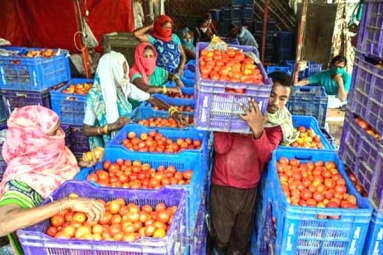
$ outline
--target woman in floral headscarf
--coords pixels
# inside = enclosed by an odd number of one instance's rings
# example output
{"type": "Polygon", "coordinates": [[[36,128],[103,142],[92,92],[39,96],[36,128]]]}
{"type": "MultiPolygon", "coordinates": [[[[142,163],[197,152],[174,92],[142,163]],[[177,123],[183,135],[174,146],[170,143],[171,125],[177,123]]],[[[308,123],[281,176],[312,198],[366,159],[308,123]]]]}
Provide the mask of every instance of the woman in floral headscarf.
{"type": "Polygon", "coordinates": [[[143,42],[147,42],[153,45],[156,49],[158,53],[157,66],[161,67],[168,71],[173,73],[177,73],[182,76],[183,74],[183,69],[186,62],[186,57],[182,47],[181,42],[178,36],[172,32],[173,27],[173,23],[172,19],[168,16],[164,15],[160,15],[154,22],[152,25],[149,25],[134,31],[134,35],[139,41],[143,42]],[[151,35],[147,33],[152,29],[151,35]]]}
{"type": "Polygon", "coordinates": [[[90,221],[97,221],[103,216],[104,208],[102,204],[94,200],[81,198],[73,199],[65,199],[53,202],[43,206],[39,206],[57,187],[67,180],[73,179],[79,170],[79,166],[90,166],[96,163],[82,162],[78,164],[74,155],[65,145],[65,134],[60,127],[59,117],[50,109],[36,105],[14,109],[7,123],[8,127],[7,136],[2,149],[2,154],[7,165],[0,187],[0,237],[7,235],[16,255],[24,254],[13,231],[36,224],[57,214],[63,210],[72,208],[77,211],[86,213],[90,221]]]}

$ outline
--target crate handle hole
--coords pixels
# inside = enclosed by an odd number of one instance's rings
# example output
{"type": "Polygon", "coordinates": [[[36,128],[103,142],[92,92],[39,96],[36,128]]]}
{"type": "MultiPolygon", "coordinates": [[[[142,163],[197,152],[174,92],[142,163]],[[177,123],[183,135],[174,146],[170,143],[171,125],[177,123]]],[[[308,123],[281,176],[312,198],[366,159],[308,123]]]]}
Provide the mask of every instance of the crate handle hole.
{"type": "Polygon", "coordinates": [[[330,215],[318,214],[317,217],[317,219],[328,220],[328,219],[333,220],[340,220],[341,218],[341,216],[339,215],[330,215]]]}

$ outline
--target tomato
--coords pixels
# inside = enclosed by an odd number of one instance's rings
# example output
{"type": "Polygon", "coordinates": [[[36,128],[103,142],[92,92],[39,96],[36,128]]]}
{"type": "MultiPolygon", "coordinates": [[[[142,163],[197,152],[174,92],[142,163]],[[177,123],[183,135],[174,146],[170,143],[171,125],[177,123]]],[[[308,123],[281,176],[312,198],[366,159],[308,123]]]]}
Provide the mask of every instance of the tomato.
{"type": "Polygon", "coordinates": [[[301,191],[300,196],[301,198],[307,201],[308,199],[312,198],[312,193],[309,189],[305,189],[301,191]]]}
{"type": "Polygon", "coordinates": [[[343,194],[347,192],[347,190],[346,186],[342,185],[339,185],[335,186],[335,192],[339,192],[339,193],[343,194]]]}
{"type": "Polygon", "coordinates": [[[320,202],[324,201],[325,197],[323,193],[319,192],[314,192],[312,198],[313,196],[313,198],[316,202],[320,202]]]}
{"type": "Polygon", "coordinates": [[[281,157],[278,161],[280,164],[284,165],[288,165],[289,164],[289,160],[285,157],[281,157]]]}
{"type": "Polygon", "coordinates": [[[108,169],[109,169],[109,168],[111,164],[112,163],[108,160],[104,161],[103,165],[103,169],[106,169],[104,170],[108,169]]]}
{"type": "Polygon", "coordinates": [[[120,212],[122,205],[121,207],[121,202],[114,200],[108,203],[109,207],[108,205],[108,210],[109,210],[111,214],[116,214],[120,212]]]}
{"type": "Polygon", "coordinates": [[[65,222],[71,222],[73,219],[73,215],[74,217],[75,212],[71,211],[69,212],[67,212],[64,216],[65,222]]]}
{"type": "Polygon", "coordinates": [[[336,184],[336,182],[332,179],[326,179],[324,180],[324,184],[327,188],[331,189],[335,188],[336,184]]]}
{"type": "Polygon", "coordinates": [[[162,238],[166,236],[166,230],[165,230],[161,228],[160,229],[156,229],[153,234],[153,237],[156,238],[162,238]]]}
{"type": "Polygon", "coordinates": [[[95,174],[92,173],[87,176],[87,180],[90,181],[97,182],[98,180],[98,176],[95,174]]]}
{"type": "Polygon", "coordinates": [[[64,228],[63,228],[62,232],[67,236],[71,238],[73,238],[74,237],[77,230],[74,226],[68,226],[64,228]]]}
{"type": "Polygon", "coordinates": [[[155,211],[158,212],[165,211],[166,209],[166,205],[163,203],[158,203],[155,207],[155,211]]]}
{"type": "Polygon", "coordinates": [[[185,171],[184,171],[182,175],[184,179],[189,180],[191,180],[193,175],[193,171],[191,170],[187,170],[185,171]]]}
{"type": "Polygon", "coordinates": [[[68,236],[63,232],[61,231],[57,233],[54,237],[54,238],[61,239],[68,239],[72,238],[68,236]]]}
{"type": "Polygon", "coordinates": [[[102,225],[98,224],[97,224],[93,226],[92,229],[92,233],[95,234],[102,234],[103,230],[103,229],[102,225]]]}
{"type": "Polygon", "coordinates": [[[57,228],[53,226],[51,226],[47,229],[46,233],[48,233],[46,234],[52,237],[54,237],[58,232],[57,228]]]}
{"type": "Polygon", "coordinates": [[[125,234],[122,239],[122,241],[127,242],[133,242],[137,240],[135,239],[137,239],[135,234],[131,233],[132,234],[125,234]]]}
{"type": "Polygon", "coordinates": [[[153,225],[148,225],[150,226],[146,226],[145,229],[145,236],[148,237],[152,237],[155,231],[156,231],[156,227],[153,225]]]}
{"type": "Polygon", "coordinates": [[[91,234],[91,231],[90,227],[86,226],[82,226],[78,228],[77,229],[75,232],[75,238],[77,238],[78,239],[86,234],[91,234]]]}
{"type": "Polygon", "coordinates": [[[332,172],[329,170],[324,170],[322,173],[323,178],[328,179],[326,178],[331,178],[332,176],[332,172]]]}
{"type": "Polygon", "coordinates": [[[162,222],[166,224],[169,220],[169,216],[170,217],[168,213],[165,211],[159,211],[157,217],[157,221],[162,222]]]}
{"type": "Polygon", "coordinates": [[[50,220],[51,225],[55,227],[58,227],[63,225],[65,221],[64,216],[60,215],[57,215],[53,216],[50,220]]]}

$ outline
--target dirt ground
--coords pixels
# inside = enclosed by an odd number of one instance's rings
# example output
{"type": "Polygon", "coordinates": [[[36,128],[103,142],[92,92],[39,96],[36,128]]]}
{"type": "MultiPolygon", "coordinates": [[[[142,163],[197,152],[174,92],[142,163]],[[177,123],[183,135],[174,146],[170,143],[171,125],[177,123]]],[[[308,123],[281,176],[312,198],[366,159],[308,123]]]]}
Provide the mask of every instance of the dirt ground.
{"type": "Polygon", "coordinates": [[[329,130],[330,134],[335,138],[334,144],[339,147],[341,137],[344,119],[345,113],[344,111],[337,109],[328,109],[327,113],[326,122],[327,122],[329,126],[329,130]]]}

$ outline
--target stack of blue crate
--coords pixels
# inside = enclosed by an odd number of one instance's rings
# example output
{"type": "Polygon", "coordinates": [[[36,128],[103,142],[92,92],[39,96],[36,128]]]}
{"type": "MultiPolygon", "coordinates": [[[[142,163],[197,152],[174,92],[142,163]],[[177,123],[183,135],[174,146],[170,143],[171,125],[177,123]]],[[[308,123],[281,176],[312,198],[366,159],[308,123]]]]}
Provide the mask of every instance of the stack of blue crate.
{"type": "MultiPolygon", "coordinates": [[[[276,36],[275,38],[276,30],[276,21],[274,20],[268,20],[267,27],[266,45],[265,50],[265,61],[268,62],[273,62],[275,56],[276,36]]],[[[263,21],[255,21],[254,26],[254,36],[259,46],[262,47],[263,26],[263,21]]]]}

